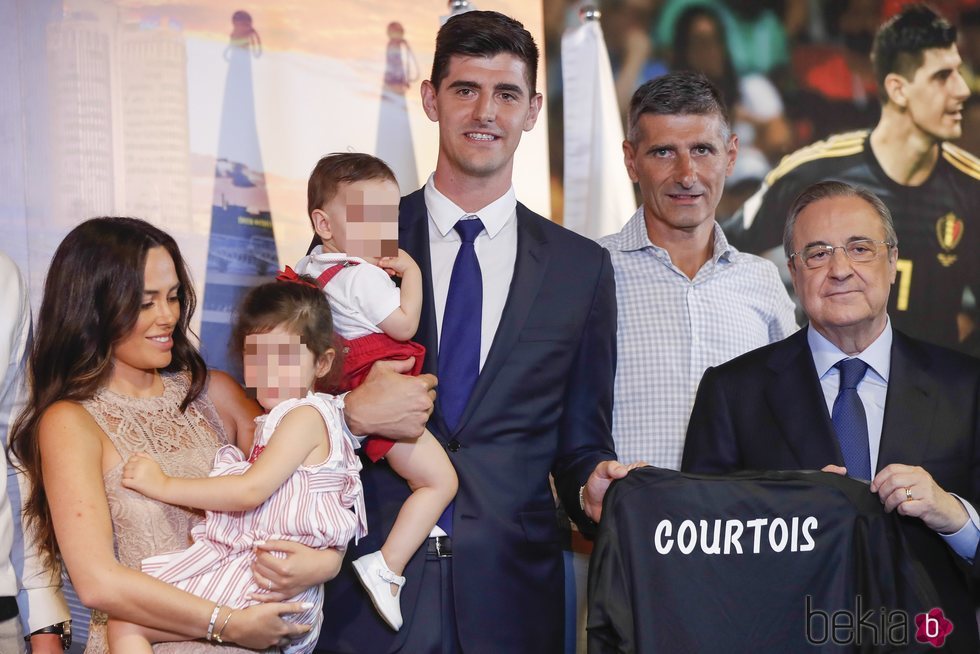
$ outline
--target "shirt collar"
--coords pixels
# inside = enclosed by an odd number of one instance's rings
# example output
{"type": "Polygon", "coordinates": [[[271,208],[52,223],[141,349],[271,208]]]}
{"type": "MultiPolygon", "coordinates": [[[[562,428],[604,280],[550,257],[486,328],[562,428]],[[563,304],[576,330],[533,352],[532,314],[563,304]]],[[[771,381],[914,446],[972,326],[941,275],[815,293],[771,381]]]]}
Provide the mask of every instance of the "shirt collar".
{"type": "Polygon", "coordinates": [[[716,264],[722,259],[731,260],[731,255],[736,249],[730,245],[721,226],[716,221],[713,226],[714,236],[713,254],[712,257],[716,264]]]}
{"type": "Polygon", "coordinates": [[[641,205],[627,222],[624,226],[619,235],[619,244],[617,249],[625,252],[641,250],[645,248],[652,247],[656,248],[649,239],[645,223],[643,206],[641,205]]]}
{"type": "MultiPolygon", "coordinates": [[[[887,383],[890,373],[891,351],[893,332],[888,318],[884,329],[877,339],[863,351],[852,358],[858,358],[865,362],[881,379],[887,383]]],[[[807,328],[807,338],[818,376],[821,380],[840,360],[851,357],[832,343],[811,326],[807,328]]]]}
{"type": "Polygon", "coordinates": [[[452,231],[457,221],[465,216],[472,215],[478,216],[482,222],[488,236],[492,239],[500,232],[516,210],[516,196],[512,186],[500,197],[481,209],[473,212],[467,212],[462,209],[437,189],[434,183],[434,173],[428,179],[424,188],[424,197],[426,206],[433,222],[441,235],[445,237],[452,231]]]}
{"type": "MultiPolygon", "coordinates": [[[[618,249],[625,252],[641,250],[647,248],[653,248],[656,253],[669,259],[669,255],[666,250],[654,244],[649,240],[644,217],[644,209],[641,205],[620,232],[618,249]]],[[[713,227],[714,231],[714,240],[712,259],[716,264],[722,258],[729,259],[734,249],[729,243],[720,225],[715,222],[713,227]]]]}

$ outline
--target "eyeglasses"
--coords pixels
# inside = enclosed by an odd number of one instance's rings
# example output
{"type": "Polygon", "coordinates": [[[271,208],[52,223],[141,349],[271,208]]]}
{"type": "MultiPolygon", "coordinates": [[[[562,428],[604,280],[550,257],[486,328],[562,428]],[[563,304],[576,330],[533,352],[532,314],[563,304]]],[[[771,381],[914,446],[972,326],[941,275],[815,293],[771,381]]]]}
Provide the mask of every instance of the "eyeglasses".
{"type": "Polygon", "coordinates": [[[883,245],[887,248],[895,247],[895,243],[865,239],[860,239],[849,242],[843,246],[835,246],[818,244],[809,246],[798,252],[791,253],[789,258],[799,257],[808,269],[816,269],[827,265],[833,257],[834,252],[838,249],[843,250],[849,260],[856,263],[868,263],[877,259],[879,252],[878,245],[883,245]]]}

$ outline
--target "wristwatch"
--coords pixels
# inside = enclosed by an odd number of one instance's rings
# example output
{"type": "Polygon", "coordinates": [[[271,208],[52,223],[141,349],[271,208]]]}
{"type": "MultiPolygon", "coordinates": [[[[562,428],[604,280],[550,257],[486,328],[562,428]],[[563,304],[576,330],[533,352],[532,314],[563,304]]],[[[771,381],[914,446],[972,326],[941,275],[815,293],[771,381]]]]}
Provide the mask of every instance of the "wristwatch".
{"type": "Polygon", "coordinates": [[[30,642],[30,636],[48,634],[57,634],[60,638],[63,650],[66,651],[70,648],[72,640],[71,623],[71,619],[63,622],[45,627],[32,632],[30,635],[25,637],[25,641],[30,642]]]}

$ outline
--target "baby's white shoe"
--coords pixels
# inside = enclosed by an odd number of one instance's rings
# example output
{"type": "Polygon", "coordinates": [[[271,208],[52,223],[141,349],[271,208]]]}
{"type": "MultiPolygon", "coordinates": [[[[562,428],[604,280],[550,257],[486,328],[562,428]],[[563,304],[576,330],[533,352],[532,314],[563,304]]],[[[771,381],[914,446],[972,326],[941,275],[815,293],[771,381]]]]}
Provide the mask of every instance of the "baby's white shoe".
{"type": "Polygon", "coordinates": [[[361,583],[367,591],[376,609],[387,624],[395,630],[399,630],[402,624],[402,617],[400,607],[400,594],[405,581],[405,577],[397,575],[389,569],[380,550],[361,557],[353,562],[353,566],[361,583]],[[397,585],[398,589],[395,595],[391,595],[391,584],[397,585]]]}

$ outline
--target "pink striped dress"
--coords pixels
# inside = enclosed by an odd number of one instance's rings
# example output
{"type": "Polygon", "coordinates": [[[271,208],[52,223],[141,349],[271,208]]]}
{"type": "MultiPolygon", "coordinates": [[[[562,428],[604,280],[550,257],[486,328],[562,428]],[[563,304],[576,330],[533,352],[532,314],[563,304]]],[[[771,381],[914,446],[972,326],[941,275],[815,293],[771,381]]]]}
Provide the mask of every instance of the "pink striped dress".
{"type": "MultiPolygon", "coordinates": [[[[259,451],[267,445],[277,425],[289,411],[299,406],[310,405],[317,409],[323,418],[330,438],[331,452],[327,460],[314,466],[301,466],[262,504],[252,510],[232,512],[207,512],[206,520],[192,529],[193,544],[185,550],[143,559],[142,571],[191,593],[234,608],[244,608],[257,602],[248,599],[248,594],[267,592],[255,584],[250,568],[255,558],[253,548],[255,541],[277,539],[295,541],[312,548],[345,547],[352,538],[357,539],[368,533],[359,472],[361,466],[352,442],[344,433],[340,420],[341,401],[329,395],[309,393],[305,398],[283,401],[268,414],[257,419],[256,440],[252,452],[259,451]]],[[[289,601],[313,602],[313,609],[286,617],[290,621],[314,625],[310,632],[282,651],[289,654],[312,652],[316,643],[322,619],[323,587],[318,584],[289,601]]],[[[251,464],[237,448],[227,444],[218,450],[210,476],[242,474],[251,464]]]]}

